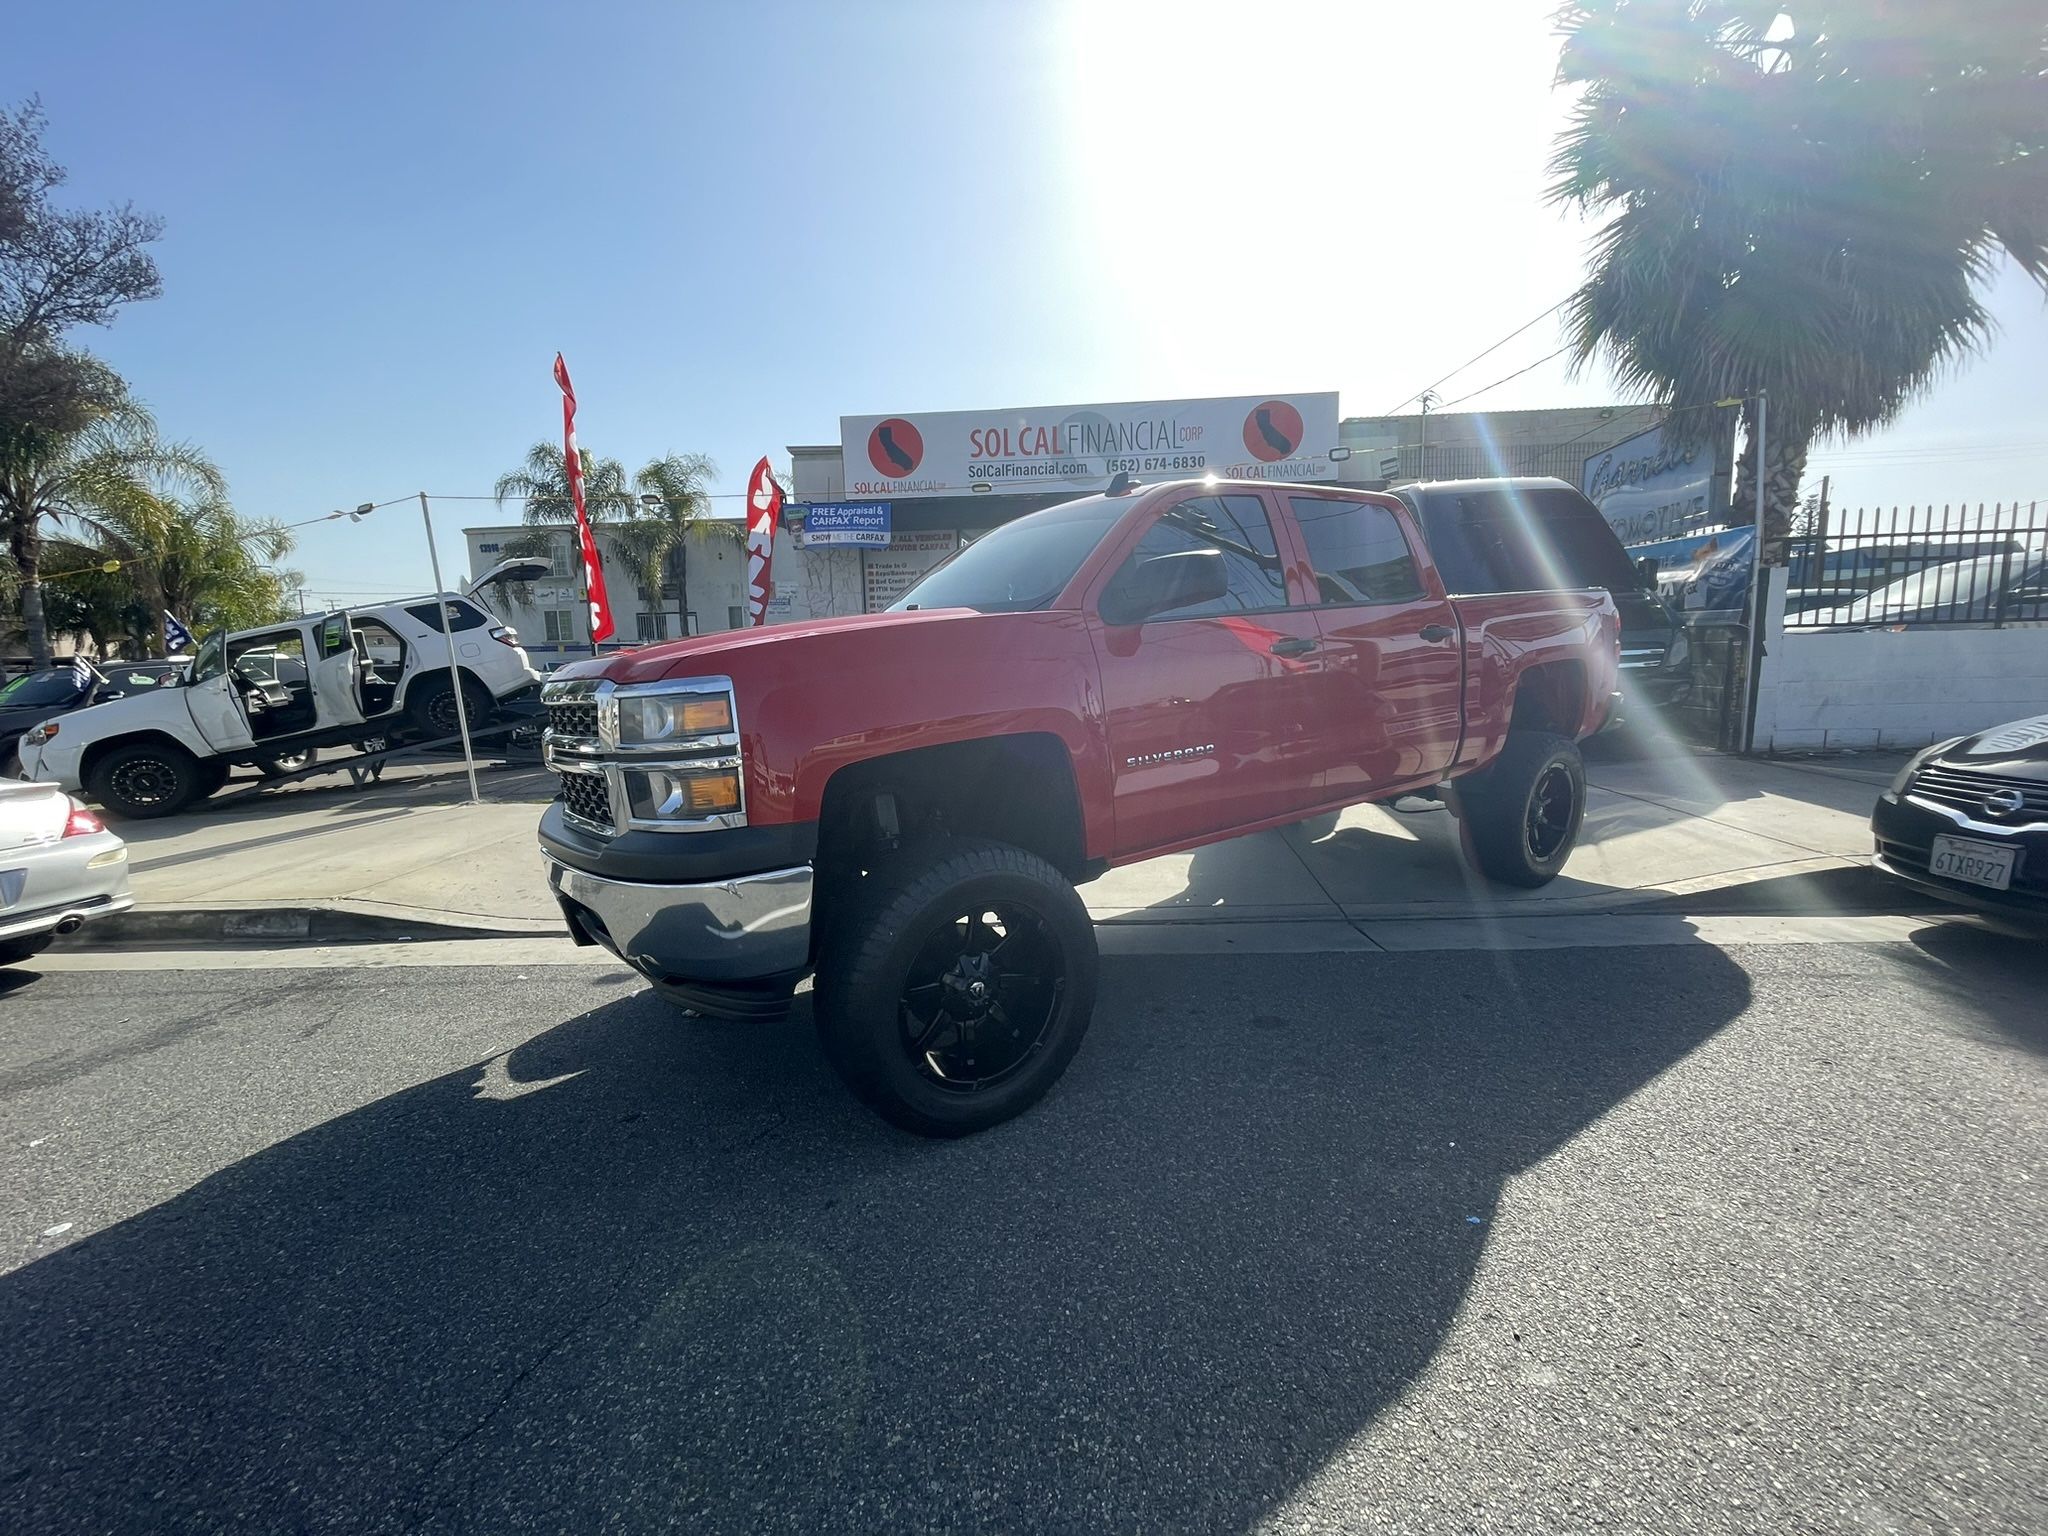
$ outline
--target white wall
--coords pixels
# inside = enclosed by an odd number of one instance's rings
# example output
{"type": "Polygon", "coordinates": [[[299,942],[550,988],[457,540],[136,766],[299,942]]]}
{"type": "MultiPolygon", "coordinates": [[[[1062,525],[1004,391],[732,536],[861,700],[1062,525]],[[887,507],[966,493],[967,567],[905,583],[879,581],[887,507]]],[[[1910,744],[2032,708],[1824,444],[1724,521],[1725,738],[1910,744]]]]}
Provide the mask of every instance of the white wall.
{"type": "Polygon", "coordinates": [[[2011,720],[2048,713],[2048,624],[1997,629],[1959,626],[1895,631],[1876,630],[1770,633],[1758,702],[1756,749],[1790,752],[1841,748],[1916,747],[2011,720]]]}

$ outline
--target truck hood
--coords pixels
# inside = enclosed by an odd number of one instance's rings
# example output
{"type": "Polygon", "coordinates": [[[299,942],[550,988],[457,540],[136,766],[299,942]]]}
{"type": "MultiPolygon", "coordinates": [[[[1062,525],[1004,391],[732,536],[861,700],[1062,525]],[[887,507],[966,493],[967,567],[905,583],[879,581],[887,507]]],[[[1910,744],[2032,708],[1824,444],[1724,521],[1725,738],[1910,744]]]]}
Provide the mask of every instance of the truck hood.
{"type": "MultiPolygon", "coordinates": [[[[791,651],[821,645],[834,647],[859,643],[862,639],[920,627],[1011,624],[1033,615],[983,614],[971,609],[934,609],[811,620],[697,636],[573,664],[553,672],[550,681],[605,678],[619,684],[653,682],[667,677],[719,672],[722,658],[742,655],[760,661],[765,648],[791,651]]],[[[936,630],[930,643],[945,644],[936,630]]]]}
{"type": "Polygon", "coordinates": [[[166,700],[177,695],[178,689],[160,688],[136,693],[80,709],[27,711],[32,718],[22,721],[20,729],[24,731],[50,718],[60,721],[60,735],[74,731],[96,737],[129,725],[140,726],[161,723],[167,716],[166,700]]]}

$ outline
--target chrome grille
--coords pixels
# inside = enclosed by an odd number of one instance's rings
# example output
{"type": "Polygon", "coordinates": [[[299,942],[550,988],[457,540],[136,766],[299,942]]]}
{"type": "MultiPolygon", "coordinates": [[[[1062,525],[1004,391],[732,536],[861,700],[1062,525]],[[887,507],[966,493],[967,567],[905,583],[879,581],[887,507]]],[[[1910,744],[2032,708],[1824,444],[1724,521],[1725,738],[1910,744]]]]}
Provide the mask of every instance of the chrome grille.
{"type": "Polygon", "coordinates": [[[2048,821],[2048,785],[2038,781],[1950,767],[1932,766],[1920,770],[1906,791],[1912,797],[1964,813],[1974,819],[2018,827],[2048,821]],[[2018,810],[1999,813],[1987,812],[1985,804],[1986,797],[2002,791],[2017,793],[2023,802],[2018,810]]]}
{"type": "Polygon", "coordinates": [[[609,833],[615,830],[606,779],[602,774],[567,772],[559,774],[565,813],[609,833]]]}
{"type": "Polygon", "coordinates": [[[588,696],[548,702],[549,726],[560,735],[567,737],[587,738],[594,741],[598,735],[598,711],[596,701],[588,696]]]}

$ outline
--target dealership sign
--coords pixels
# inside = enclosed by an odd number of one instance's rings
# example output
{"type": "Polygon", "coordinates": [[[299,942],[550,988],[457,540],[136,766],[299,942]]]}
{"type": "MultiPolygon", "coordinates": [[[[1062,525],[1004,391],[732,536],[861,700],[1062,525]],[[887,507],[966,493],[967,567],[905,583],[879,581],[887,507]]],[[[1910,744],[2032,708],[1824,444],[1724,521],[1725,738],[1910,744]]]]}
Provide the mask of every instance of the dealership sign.
{"type": "Polygon", "coordinates": [[[1224,478],[1308,481],[1336,478],[1329,451],[1338,444],[1337,394],[1331,392],[1004,410],[842,417],[842,455],[848,496],[897,498],[960,495],[979,490],[1016,493],[1099,491],[1118,472],[1153,481],[1213,474],[1224,478]]]}
{"type": "MultiPolygon", "coordinates": [[[[1713,520],[1718,510],[1713,504],[1714,480],[1720,455],[1713,443],[1681,443],[1660,425],[1593,456],[1586,463],[1582,488],[1626,546],[1676,537],[1713,520]]],[[[1725,441],[1724,434],[1716,434],[1715,442],[1725,441]]]]}
{"type": "Polygon", "coordinates": [[[804,507],[804,544],[809,545],[840,545],[888,547],[891,540],[892,506],[886,502],[812,503],[804,507]]]}

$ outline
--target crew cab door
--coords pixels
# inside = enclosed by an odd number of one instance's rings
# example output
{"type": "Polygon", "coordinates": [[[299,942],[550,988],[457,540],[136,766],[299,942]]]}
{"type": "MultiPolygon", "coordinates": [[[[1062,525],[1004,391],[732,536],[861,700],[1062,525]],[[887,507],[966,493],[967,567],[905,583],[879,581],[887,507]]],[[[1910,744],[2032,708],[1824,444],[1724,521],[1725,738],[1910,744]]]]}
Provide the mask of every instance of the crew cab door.
{"type": "Polygon", "coordinates": [[[181,692],[195,727],[210,749],[217,753],[227,753],[253,746],[254,739],[240,694],[226,667],[227,632],[223,629],[208,636],[197,651],[192,666],[190,683],[181,692]]]}
{"type": "Polygon", "coordinates": [[[358,724],[365,720],[362,698],[360,663],[347,614],[334,613],[321,620],[313,637],[311,680],[318,724],[321,729],[358,724]]]}
{"type": "Polygon", "coordinates": [[[1163,507],[1091,600],[1090,630],[1100,665],[1118,854],[1165,847],[1308,808],[1315,798],[1317,773],[1312,705],[1319,662],[1314,614],[1298,603],[1265,495],[1191,493],[1163,507]]]}
{"type": "Polygon", "coordinates": [[[1325,659],[1328,704],[1340,742],[1321,780],[1321,798],[1363,800],[1395,785],[1432,782],[1449,767],[1460,743],[1462,719],[1462,648],[1458,620],[1431,565],[1423,558],[1408,515],[1384,504],[1343,497],[1287,493],[1288,506],[1299,533],[1318,599],[1314,614],[1325,659]]]}

